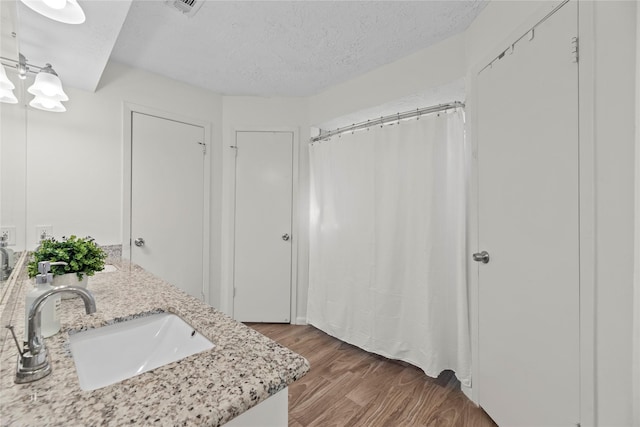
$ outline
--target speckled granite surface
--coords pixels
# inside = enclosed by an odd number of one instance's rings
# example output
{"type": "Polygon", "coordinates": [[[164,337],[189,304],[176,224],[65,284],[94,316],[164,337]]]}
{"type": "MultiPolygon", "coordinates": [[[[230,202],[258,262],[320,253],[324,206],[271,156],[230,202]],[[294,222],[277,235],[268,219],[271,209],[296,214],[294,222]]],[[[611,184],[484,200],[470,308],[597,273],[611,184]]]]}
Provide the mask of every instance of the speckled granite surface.
{"type": "MultiPolygon", "coordinates": [[[[136,266],[120,265],[118,271],[98,274],[90,278],[88,287],[95,296],[98,312],[86,316],[81,299],[62,300],[62,332],[46,340],[52,366],[52,374],[39,381],[24,385],[14,384],[17,351],[12,339],[4,339],[0,351],[0,424],[25,426],[48,425],[80,426],[101,425],[115,426],[128,425],[221,425],[274,394],[304,375],[310,369],[306,359],[158,279],[136,266]],[[120,318],[158,310],[176,313],[215,344],[214,349],[184,359],[118,383],[93,391],[82,391],[79,386],[72,357],[68,350],[68,333],[73,331],[102,326],[120,318]]],[[[17,283],[13,325],[20,338],[23,332],[24,293],[26,280],[22,277],[17,283]]]]}

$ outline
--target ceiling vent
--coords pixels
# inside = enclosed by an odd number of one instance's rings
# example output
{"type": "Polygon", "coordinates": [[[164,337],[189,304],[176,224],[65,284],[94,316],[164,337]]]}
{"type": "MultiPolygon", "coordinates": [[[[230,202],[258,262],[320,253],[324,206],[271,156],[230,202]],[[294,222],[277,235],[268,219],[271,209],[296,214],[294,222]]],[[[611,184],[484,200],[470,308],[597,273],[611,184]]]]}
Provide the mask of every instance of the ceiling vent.
{"type": "Polygon", "coordinates": [[[201,7],[205,0],[165,0],[165,4],[179,11],[185,15],[189,17],[194,16],[201,7]]]}

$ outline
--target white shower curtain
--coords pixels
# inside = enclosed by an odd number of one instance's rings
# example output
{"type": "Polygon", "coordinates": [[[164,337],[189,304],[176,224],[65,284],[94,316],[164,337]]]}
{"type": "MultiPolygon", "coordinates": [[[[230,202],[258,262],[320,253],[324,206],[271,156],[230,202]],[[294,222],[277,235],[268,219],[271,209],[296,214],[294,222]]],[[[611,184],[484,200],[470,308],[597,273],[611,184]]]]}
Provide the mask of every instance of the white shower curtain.
{"type": "Polygon", "coordinates": [[[367,350],[390,358],[403,360],[421,368],[427,375],[435,377],[445,369],[452,369],[464,385],[470,386],[471,368],[468,301],[466,279],[465,211],[467,161],[464,137],[463,111],[456,111],[423,117],[393,125],[344,135],[325,142],[317,142],[310,145],[311,180],[310,279],[308,301],[308,322],[333,336],[367,350]]]}

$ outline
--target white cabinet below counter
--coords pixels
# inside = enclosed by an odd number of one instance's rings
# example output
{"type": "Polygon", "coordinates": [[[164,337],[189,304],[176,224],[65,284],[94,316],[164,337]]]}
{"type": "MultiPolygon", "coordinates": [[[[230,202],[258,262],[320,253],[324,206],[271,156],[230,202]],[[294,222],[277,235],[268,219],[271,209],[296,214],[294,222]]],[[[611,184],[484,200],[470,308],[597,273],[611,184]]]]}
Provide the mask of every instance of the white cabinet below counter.
{"type": "Polygon", "coordinates": [[[234,427],[288,427],[288,386],[274,395],[225,424],[225,426],[234,427]]]}

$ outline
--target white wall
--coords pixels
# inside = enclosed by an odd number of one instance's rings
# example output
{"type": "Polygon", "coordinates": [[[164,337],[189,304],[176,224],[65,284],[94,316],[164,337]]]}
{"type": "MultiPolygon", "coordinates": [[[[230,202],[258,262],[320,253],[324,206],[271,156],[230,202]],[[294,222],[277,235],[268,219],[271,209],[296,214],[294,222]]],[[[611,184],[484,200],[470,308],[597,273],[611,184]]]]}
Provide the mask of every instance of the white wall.
{"type": "Polygon", "coordinates": [[[595,2],[595,32],[596,36],[594,48],[595,64],[595,160],[596,220],[596,382],[597,386],[596,407],[598,425],[615,426],[632,426],[632,399],[631,378],[632,337],[634,194],[634,121],[637,114],[635,110],[635,19],[637,2],[595,2]]]}
{"type": "Polygon", "coordinates": [[[640,425],[640,7],[637,7],[636,14],[636,106],[635,123],[636,127],[635,150],[635,246],[634,257],[635,261],[634,282],[634,327],[633,334],[634,346],[632,359],[633,363],[632,371],[633,391],[632,400],[634,403],[633,425],[640,425]]]}
{"type": "Polygon", "coordinates": [[[427,89],[442,86],[460,79],[466,75],[465,58],[465,34],[460,34],[417,52],[409,56],[371,71],[359,77],[332,87],[321,93],[309,98],[309,123],[316,125],[358,111],[385,104],[416,93],[422,93],[427,89]]]}
{"type": "Polygon", "coordinates": [[[235,163],[235,152],[229,147],[235,144],[235,130],[290,130],[297,133],[294,152],[298,159],[294,167],[294,178],[298,177],[293,189],[298,188],[295,202],[293,240],[297,249],[296,275],[291,279],[295,287],[296,318],[291,321],[295,323],[303,323],[306,318],[306,299],[308,284],[308,169],[308,150],[307,143],[309,139],[308,102],[307,98],[271,98],[236,96],[224,96],[223,101],[223,113],[222,126],[224,134],[223,139],[223,203],[222,218],[223,224],[222,247],[222,268],[221,307],[226,313],[231,313],[232,265],[232,225],[235,163]]]}

